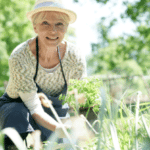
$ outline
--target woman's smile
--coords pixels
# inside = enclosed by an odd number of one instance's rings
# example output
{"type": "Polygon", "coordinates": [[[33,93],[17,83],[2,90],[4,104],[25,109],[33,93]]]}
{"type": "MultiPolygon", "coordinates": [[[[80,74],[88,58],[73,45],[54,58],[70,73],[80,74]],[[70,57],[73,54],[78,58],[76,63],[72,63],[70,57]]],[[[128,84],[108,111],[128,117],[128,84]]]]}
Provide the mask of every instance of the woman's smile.
{"type": "Polygon", "coordinates": [[[51,40],[54,41],[58,39],[60,37],[51,38],[53,37],[46,37],[47,40],[51,40]]]}

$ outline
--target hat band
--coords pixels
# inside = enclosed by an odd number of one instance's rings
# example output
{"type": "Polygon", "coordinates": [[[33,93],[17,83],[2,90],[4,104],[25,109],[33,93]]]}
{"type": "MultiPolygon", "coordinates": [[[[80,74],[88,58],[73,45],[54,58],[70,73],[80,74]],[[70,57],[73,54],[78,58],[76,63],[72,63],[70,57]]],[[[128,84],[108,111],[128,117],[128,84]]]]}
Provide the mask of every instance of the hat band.
{"type": "Polygon", "coordinates": [[[44,3],[40,3],[35,6],[34,9],[37,9],[43,7],[50,7],[48,6],[53,7],[57,7],[62,8],[64,7],[60,4],[55,2],[42,2],[44,3]]]}

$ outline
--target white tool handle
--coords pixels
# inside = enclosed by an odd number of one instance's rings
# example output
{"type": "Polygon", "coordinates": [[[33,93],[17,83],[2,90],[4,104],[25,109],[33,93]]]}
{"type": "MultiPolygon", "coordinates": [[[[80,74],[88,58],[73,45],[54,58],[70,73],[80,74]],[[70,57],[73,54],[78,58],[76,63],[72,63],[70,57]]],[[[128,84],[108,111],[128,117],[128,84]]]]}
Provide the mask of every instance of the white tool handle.
{"type": "Polygon", "coordinates": [[[54,115],[59,123],[62,125],[62,129],[64,132],[69,141],[72,145],[73,149],[76,150],[75,146],[74,145],[72,142],[72,141],[67,131],[62,122],[54,108],[50,102],[48,102],[49,104],[49,106],[54,115]]]}

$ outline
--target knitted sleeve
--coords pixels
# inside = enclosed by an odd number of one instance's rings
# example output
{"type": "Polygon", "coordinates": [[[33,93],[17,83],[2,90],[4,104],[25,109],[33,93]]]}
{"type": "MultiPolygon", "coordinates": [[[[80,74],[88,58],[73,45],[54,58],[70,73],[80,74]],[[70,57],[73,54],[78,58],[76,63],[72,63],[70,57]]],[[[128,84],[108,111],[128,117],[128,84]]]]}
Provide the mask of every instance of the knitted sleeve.
{"type": "Polygon", "coordinates": [[[25,62],[24,61],[23,59],[16,57],[14,58],[10,58],[9,61],[9,68],[10,72],[9,85],[7,89],[6,90],[9,96],[13,98],[15,98],[19,96],[19,94],[17,93],[21,92],[25,93],[29,93],[37,91],[36,85],[33,79],[34,72],[30,66],[25,62]]]}
{"type": "Polygon", "coordinates": [[[13,98],[20,97],[26,106],[29,110],[31,114],[31,115],[35,113],[40,113],[44,111],[41,105],[39,98],[37,94],[37,90],[36,85],[33,79],[33,73],[30,67],[26,64],[22,58],[22,62],[17,56],[16,58],[11,58],[9,59],[10,77],[9,84],[13,85],[12,86],[8,86],[8,88],[11,87],[11,89],[7,89],[7,92],[9,96],[13,98]]]}

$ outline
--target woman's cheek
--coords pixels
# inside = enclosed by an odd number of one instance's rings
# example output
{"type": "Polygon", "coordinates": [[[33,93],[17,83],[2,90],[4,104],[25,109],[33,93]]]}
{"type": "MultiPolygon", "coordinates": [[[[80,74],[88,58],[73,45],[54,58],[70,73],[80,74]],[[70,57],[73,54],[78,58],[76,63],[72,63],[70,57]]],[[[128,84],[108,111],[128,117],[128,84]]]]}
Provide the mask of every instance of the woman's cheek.
{"type": "Polygon", "coordinates": [[[67,27],[59,27],[58,30],[63,33],[65,33],[67,31],[67,27]]]}
{"type": "Polygon", "coordinates": [[[41,31],[41,35],[44,35],[48,33],[49,32],[45,29],[42,29],[41,31]]]}

